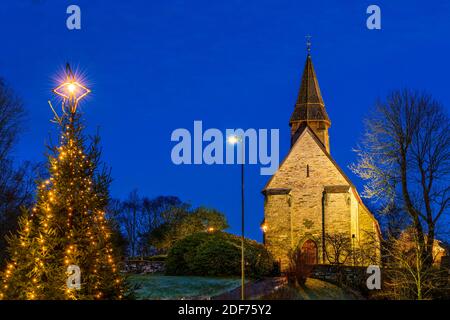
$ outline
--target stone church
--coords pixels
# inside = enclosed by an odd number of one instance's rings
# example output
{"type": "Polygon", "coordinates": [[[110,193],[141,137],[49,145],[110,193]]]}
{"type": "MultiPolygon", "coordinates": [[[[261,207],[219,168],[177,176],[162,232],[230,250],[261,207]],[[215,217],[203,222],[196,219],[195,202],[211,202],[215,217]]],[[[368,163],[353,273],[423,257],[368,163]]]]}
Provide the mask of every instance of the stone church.
{"type": "MultiPolygon", "coordinates": [[[[276,260],[280,262],[282,270],[286,270],[289,263],[288,255],[291,249],[301,249],[310,264],[324,264],[331,263],[330,256],[333,250],[331,240],[333,236],[348,237],[344,242],[351,246],[351,252],[361,252],[379,261],[379,245],[380,237],[379,223],[363,203],[355,187],[330,154],[329,130],[331,122],[326,111],[310,54],[308,53],[304,69],[297,101],[289,123],[291,130],[291,148],[278,170],[270,179],[262,191],[265,199],[263,228],[264,234],[264,243],[276,260]]],[[[372,264],[367,259],[355,261],[354,257],[341,262],[346,265],[359,264],[357,265],[372,264]]]]}

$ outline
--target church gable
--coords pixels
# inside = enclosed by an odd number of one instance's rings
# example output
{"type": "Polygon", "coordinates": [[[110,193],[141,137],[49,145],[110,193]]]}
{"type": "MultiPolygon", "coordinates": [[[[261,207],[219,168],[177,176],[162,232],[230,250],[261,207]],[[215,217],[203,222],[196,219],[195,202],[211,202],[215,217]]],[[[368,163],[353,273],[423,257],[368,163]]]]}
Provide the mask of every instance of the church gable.
{"type": "Polygon", "coordinates": [[[271,189],[287,188],[292,189],[304,188],[308,184],[323,189],[324,186],[343,185],[351,185],[351,183],[345,175],[326,151],[321,143],[308,126],[303,131],[280,166],[278,170],[269,181],[264,189],[264,193],[271,189]]]}

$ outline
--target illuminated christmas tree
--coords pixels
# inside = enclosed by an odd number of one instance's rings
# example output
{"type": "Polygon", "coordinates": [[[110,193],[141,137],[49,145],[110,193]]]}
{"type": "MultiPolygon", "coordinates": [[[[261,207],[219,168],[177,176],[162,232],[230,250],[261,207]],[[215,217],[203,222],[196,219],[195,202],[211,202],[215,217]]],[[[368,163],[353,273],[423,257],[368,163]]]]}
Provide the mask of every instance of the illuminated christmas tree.
{"type": "Polygon", "coordinates": [[[9,250],[11,259],[2,275],[2,286],[0,290],[0,298],[7,299],[121,299],[123,294],[123,285],[111,243],[111,232],[104,214],[109,198],[109,174],[100,168],[100,152],[98,148],[98,138],[94,138],[88,146],[83,134],[83,128],[77,107],[80,100],[91,91],[79,83],[67,65],[65,82],[53,91],[63,98],[62,105],[63,114],[59,116],[55,111],[55,122],[60,126],[61,132],[58,146],[50,148],[48,159],[49,178],[38,183],[36,203],[31,212],[25,211],[19,221],[19,229],[17,234],[9,239],[9,250]],[[80,281],[77,287],[78,275],[69,273],[78,268],[80,281]]]}

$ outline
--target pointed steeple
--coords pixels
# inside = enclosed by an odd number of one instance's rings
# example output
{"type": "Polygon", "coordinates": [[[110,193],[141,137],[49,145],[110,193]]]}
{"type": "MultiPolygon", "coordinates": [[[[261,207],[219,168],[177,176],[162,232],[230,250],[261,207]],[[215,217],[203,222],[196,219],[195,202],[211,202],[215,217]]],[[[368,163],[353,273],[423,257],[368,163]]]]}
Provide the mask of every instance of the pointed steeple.
{"type": "Polygon", "coordinates": [[[308,54],[305,64],[299,92],[295,108],[290,120],[290,124],[297,121],[318,120],[326,121],[330,122],[329,118],[326,112],[319,85],[310,54],[308,54]]]}
{"type": "Polygon", "coordinates": [[[292,145],[295,141],[297,136],[297,131],[307,125],[310,127],[319,138],[329,152],[328,132],[331,122],[326,111],[315,71],[313,65],[310,53],[310,48],[308,45],[308,54],[306,60],[298,96],[293,113],[290,119],[291,133],[292,140],[291,138],[292,145]]]}

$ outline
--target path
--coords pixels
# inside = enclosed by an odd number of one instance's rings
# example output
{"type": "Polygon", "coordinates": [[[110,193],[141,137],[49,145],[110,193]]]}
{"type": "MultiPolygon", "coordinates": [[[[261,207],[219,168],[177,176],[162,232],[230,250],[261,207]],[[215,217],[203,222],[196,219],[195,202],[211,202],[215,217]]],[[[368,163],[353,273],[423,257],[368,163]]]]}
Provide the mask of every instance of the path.
{"type": "MultiPolygon", "coordinates": [[[[286,279],[283,277],[279,277],[275,278],[271,278],[254,281],[247,283],[245,287],[245,293],[246,299],[251,300],[257,299],[262,296],[265,295],[286,284],[286,279]]],[[[211,300],[241,300],[241,286],[230,291],[216,296],[212,296],[211,300]]]]}

